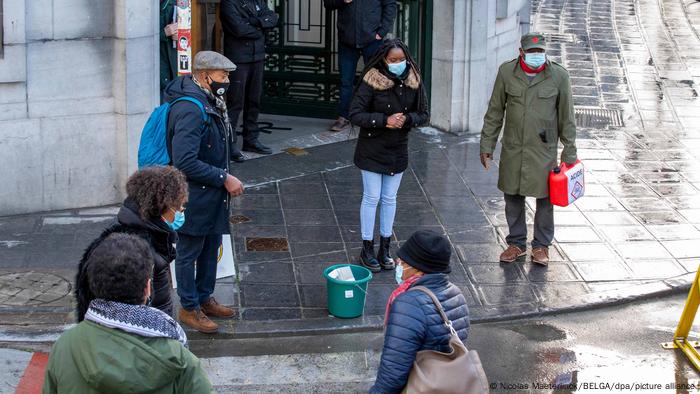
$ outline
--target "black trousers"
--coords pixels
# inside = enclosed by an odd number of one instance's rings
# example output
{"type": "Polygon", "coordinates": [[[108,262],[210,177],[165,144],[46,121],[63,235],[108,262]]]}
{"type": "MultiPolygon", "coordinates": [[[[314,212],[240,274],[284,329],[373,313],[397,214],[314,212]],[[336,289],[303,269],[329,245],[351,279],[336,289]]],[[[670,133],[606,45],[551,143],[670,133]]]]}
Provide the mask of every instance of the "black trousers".
{"type": "MultiPolygon", "coordinates": [[[[237,130],[239,115],[243,111],[243,119],[242,136],[244,142],[250,142],[256,140],[259,134],[259,130],[257,124],[260,111],[260,104],[263,85],[263,79],[264,61],[260,61],[251,63],[237,63],[237,69],[229,74],[231,85],[227,92],[227,105],[229,118],[234,131],[237,130]]],[[[235,131],[232,136],[231,152],[236,152],[240,150],[236,148],[237,134],[235,131]]]]}

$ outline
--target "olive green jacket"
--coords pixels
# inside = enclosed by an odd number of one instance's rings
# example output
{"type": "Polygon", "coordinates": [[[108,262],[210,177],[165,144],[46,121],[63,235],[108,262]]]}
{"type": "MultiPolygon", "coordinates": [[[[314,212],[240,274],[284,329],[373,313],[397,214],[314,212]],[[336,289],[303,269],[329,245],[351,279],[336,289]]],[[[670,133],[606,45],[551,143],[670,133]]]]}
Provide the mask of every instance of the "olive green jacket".
{"type": "Polygon", "coordinates": [[[208,394],[214,391],[199,360],[177,340],[164,338],[149,338],[102,326],[89,321],[83,321],[63,334],[53,346],[46,369],[43,394],[64,393],[159,393],[208,394]]]}
{"type": "Polygon", "coordinates": [[[556,63],[548,60],[545,70],[541,72],[530,82],[519,64],[519,59],[515,59],[500,65],[481,134],[480,153],[493,153],[500,133],[503,127],[502,148],[500,157],[498,186],[500,190],[507,194],[543,198],[548,196],[548,173],[557,163],[557,149],[559,139],[564,147],[561,158],[566,163],[576,162],[577,154],[575,145],[576,129],[571,87],[567,69],[556,63]]]}

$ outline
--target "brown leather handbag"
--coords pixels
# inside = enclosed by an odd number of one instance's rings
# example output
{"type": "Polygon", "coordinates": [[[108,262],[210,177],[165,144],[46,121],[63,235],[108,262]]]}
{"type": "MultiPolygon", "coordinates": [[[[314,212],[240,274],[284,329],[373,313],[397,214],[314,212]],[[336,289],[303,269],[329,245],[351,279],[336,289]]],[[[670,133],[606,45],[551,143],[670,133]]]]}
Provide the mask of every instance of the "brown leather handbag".
{"type": "Polygon", "coordinates": [[[450,333],[450,342],[451,352],[446,353],[430,350],[423,350],[418,352],[403,393],[411,394],[416,393],[434,393],[447,394],[451,393],[468,394],[480,394],[489,392],[489,385],[479,357],[475,350],[469,351],[460,339],[452,324],[439,301],[432,291],[423,286],[417,286],[410,289],[421,291],[430,296],[450,333]]]}

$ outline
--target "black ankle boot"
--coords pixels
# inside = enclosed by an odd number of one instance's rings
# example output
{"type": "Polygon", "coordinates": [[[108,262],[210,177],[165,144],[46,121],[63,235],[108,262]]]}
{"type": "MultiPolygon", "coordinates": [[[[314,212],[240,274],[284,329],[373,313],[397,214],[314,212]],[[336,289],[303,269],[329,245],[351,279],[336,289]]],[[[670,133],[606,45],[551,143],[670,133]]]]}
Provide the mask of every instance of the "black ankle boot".
{"type": "Polygon", "coordinates": [[[391,255],[390,245],[391,243],[391,237],[380,237],[380,244],[378,253],[377,258],[382,269],[391,270],[395,268],[395,263],[391,255]]]}
{"type": "Polygon", "coordinates": [[[381,267],[375,255],[374,248],[374,240],[363,240],[363,248],[360,255],[360,261],[362,265],[369,269],[373,272],[381,272],[381,267]]]}

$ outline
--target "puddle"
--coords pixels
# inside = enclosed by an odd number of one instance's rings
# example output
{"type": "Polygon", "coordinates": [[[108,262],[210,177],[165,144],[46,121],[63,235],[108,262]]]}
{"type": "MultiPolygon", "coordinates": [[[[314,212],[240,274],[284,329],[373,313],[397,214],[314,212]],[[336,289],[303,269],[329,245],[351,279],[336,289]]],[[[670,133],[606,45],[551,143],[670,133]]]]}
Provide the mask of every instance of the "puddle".
{"type": "Polygon", "coordinates": [[[510,328],[510,330],[524,335],[527,339],[540,342],[544,342],[562,340],[566,339],[567,335],[566,331],[548,324],[542,323],[527,323],[510,328]]]}

